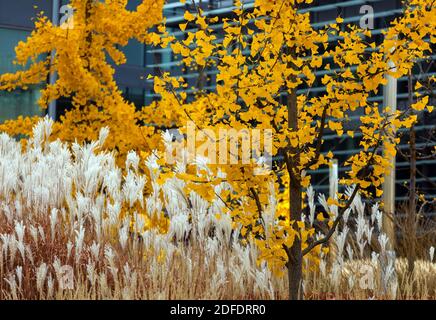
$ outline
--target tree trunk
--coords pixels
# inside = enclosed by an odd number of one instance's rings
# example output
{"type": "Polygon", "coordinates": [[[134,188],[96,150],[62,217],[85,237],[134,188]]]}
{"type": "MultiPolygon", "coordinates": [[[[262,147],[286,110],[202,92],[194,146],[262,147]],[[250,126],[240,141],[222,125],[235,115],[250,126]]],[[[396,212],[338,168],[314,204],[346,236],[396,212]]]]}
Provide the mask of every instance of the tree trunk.
{"type": "MultiPolygon", "coordinates": [[[[300,157],[298,148],[294,148],[290,147],[288,155],[289,155],[288,170],[290,180],[289,187],[290,220],[294,222],[294,229],[298,231],[297,221],[301,220],[302,204],[302,187],[297,168],[300,162],[300,157]]],[[[288,262],[287,267],[288,271],[289,291],[289,300],[299,300],[303,298],[302,285],[302,256],[301,239],[296,236],[292,247],[287,249],[288,262]]],[[[294,131],[298,130],[298,119],[297,98],[296,89],[293,89],[288,98],[288,127],[294,131]]]]}
{"type": "MultiPolygon", "coordinates": [[[[299,300],[303,298],[302,285],[302,257],[301,240],[297,237],[296,237],[292,247],[288,249],[287,253],[288,257],[288,263],[287,267],[288,271],[289,293],[289,300],[299,300]]],[[[301,185],[298,183],[293,185],[292,181],[290,187],[290,210],[291,220],[297,221],[300,220],[301,210],[301,185]]],[[[297,229],[298,227],[294,222],[294,228],[297,229]]]]}

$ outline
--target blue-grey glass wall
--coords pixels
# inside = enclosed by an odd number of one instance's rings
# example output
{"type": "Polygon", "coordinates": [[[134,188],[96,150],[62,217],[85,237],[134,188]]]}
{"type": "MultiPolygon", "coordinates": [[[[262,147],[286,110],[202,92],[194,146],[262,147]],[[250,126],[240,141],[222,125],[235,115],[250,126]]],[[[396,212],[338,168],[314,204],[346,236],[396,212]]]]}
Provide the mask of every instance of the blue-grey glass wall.
{"type": "MultiPolygon", "coordinates": [[[[13,64],[15,55],[14,48],[18,42],[26,39],[33,27],[33,23],[32,19],[37,12],[44,11],[46,14],[51,15],[51,1],[21,0],[12,1],[0,0],[0,73],[17,71],[17,66],[13,64]]],[[[28,91],[18,90],[11,92],[0,91],[0,120],[15,118],[20,115],[32,115],[41,113],[37,105],[37,101],[39,97],[39,86],[33,86],[28,91]]]]}

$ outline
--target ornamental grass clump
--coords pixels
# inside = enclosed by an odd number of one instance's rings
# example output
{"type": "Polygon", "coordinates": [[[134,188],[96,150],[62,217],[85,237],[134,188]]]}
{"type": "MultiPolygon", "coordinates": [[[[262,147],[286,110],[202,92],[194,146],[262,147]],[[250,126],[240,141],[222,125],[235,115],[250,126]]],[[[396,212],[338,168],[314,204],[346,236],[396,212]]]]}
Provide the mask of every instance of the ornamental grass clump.
{"type": "MultiPolygon", "coordinates": [[[[134,152],[128,152],[124,168],[117,167],[113,153],[105,151],[103,146],[109,132],[105,127],[100,131],[99,140],[85,144],[70,144],[50,140],[52,121],[45,118],[34,127],[32,136],[24,146],[6,134],[0,134],[0,299],[286,299],[288,291],[285,275],[276,275],[262,258],[255,241],[241,236],[241,227],[232,218],[230,210],[218,195],[208,200],[192,190],[186,191],[186,181],[175,176],[161,178],[167,168],[157,152],[143,159],[134,152]],[[142,160],[148,172],[142,172],[139,166],[142,160]]],[[[397,257],[382,229],[382,214],[377,204],[370,206],[358,194],[345,214],[338,233],[329,244],[329,250],[320,250],[318,256],[304,259],[303,278],[303,294],[306,299],[411,299],[436,298],[436,266],[433,262],[434,247],[429,248],[428,261],[417,261],[413,274],[408,273],[407,260],[397,257]]],[[[325,236],[321,228],[315,225],[314,213],[322,209],[329,212],[337,212],[337,208],[321,194],[317,195],[310,186],[306,191],[307,213],[301,216],[301,220],[317,229],[317,239],[325,236]]],[[[274,208],[278,204],[272,187],[264,214],[265,228],[277,223],[274,208]]],[[[207,161],[199,158],[188,164],[183,158],[172,168],[179,174],[186,172],[188,165],[204,172],[208,169],[207,161]]],[[[231,188],[224,180],[213,188],[218,191],[231,188]]],[[[169,148],[170,134],[164,133],[163,143],[169,148]]],[[[349,194],[354,190],[350,188],[345,192],[349,194]]]]}

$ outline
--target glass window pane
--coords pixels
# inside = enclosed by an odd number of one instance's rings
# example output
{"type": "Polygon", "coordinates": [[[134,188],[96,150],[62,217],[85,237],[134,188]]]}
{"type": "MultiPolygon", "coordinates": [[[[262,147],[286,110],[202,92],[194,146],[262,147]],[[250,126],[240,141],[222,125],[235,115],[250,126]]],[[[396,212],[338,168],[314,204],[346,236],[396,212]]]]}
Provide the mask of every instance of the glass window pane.
{"type": "Polygon", "coordinates": [[[128,45],[122,48],[122,51],[126,54],[127,64],[132,65],[143,67],[144,63],[144,44],[141,43],[134,39],[133,39],[129,41],[128,45]]]}
{"type": "MultiPolygon", "coordinates": [[[[37,101],[40,95],[39,92],[40,86],[35,86],[25,91],[19,89],[12,92],[8,92],[0,91],[0,122],[9,119],[15,118],[19,115],[33,115],[42,113],[37,104],[37,101]]],[[[26,31],[0,28],[0,74],[10,72],[14,72],[20,69],[20,66],[14,65],[13,61],[15,57],[15,53],[14,49],[18,42],[25,40],[29,33],[26,31]]]]}

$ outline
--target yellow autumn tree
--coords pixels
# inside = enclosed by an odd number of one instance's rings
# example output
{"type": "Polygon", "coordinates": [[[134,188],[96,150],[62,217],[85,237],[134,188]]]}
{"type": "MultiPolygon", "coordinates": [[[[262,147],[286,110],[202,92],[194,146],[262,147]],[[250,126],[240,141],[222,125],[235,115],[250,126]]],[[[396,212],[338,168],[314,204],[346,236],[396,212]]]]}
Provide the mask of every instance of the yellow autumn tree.
{"type": "MultiPolygon", "coordinates": [[[[383,107],[370,99],[386,82],[386,74],[397,78],[410,73],[416,60],[432,53],[430,44],[435,42],[435,27],[436,7],[428,0],[413,0],[406,3],[403,15],[392,23],[385,33],[385,40],[377,45],[371,37],[371,32],[352,25],[344,26],[342,17],[321,30],[311,27],[309,14],[298,11],[300,5],[309,4],[313,0],[256,0],[252,9],[245,9],[242,1],[236,0],[233,18],[223,18],[207,15],[193,2],[196,10],[185,13],[185,22],[178,27],[186,34],[183,40],[168,38],[162,25],[161,47],[170,46],[174,54],[180,55],[183,67],[198,71],[199,83],[207,79],[206,70],[212,67],[218,70],[215,90],[209,91],[202,85],[188,95],[186,79],[165,74],[154,78],[155,90],[162,98],[155,106],[167,121],[173,122],[188,139],[192,139],[192,123],[200,137],[200,147],[210,159],[211,172],[189,172],[179,176],[187,181],[187,191],[194,190],[207,199],[214,195],[217,181],[228,183],[232,188],[216,195],[226,203],[225,210],[231,214],[235,227],[241,227],[241,234],[245,240],[256,242],[261,252],[261,256],[273,270],[280,273],[287,268],[289,283],[289,298],[294,299],[302,298],[302,271],[303,257],[315,259],[322,247],[334,233],[344,214],[358,193],[379,197],[382,193],[382,184],[399,140],[395,134],[395,129],[410,127],[416,120],[409,110],[393,111],[387,106],[383,107]],[[323,238],[316,237],[314,228],[302,219],[304,190],[312,182],[309,172],[326,166],[335,153],[326,149],[324,135],[330,131],[340,136],[348,135],[357,139],[361,149],[349,157],[345,164],[351,167],[340,184],[352,187],[352,192],[327,201],[338,208],[338,212],[328,212],[329,218],[319,215],[329,229],[323,238]],[[258,161],[232,163],[215,161],[216,155],[228,159],[236,155],[227,149],[203,148],[223,141],[242,146],[244,141],[229,141],[229,136],[220,136],[220,130],[272,131],[273,170],[261,175],[255,173],[259,168],[258,161]],[[327,71],[321,80],[326,92],[319,94],[299,94],[296,89],[313,87],[318,70],[327,71]],[[278,195],[274,218],[266,224],[265,210],[270,204],[271,191],[278,195]],[[224,38],[210,25],[217,22],[223,23],[224,38]],[[352,119],[358,118],[360,124],[352,125],[352,119]]],[[[427,108],[425,97],[417,105],[421,110],[427,108]]],[[[238,148],[236,156],[244,157],[243,148],[238,148]]],[[[195,154],[198,150],[188,145],[188,152],[195,154]]],[[[174,174],[170,167],[166,173],[169,178],[174,174]]],[[[155,120],[148,114],[144,114],[144,119],[155,120]]],[[[257,158],[267,155],[257,152],[257,158]]]]}
{"type": "MultiPolygon", "coordinates": [[[[72,109],[67,111],[54,126],[54,138],[60,138],[65,141],[89,141],[97,139],[100,129],[106,126],[110,128],[110,137],[107,141],[105,147],[118,151],[120,164],[129,150],[151,150],[160,137],[153,140],[154,127],[142,126],[134,105],[123,98],[114,78],[114,69],[109,58],[117,65],[125,63],[127,58],[119,48],[127,45],[132,38],[144,43],[153,43],[153,35],[148,32],[149,28],[162,21],[163,0],[143,0],[134,11],[126,10],[128,0],[108,0],[104,1],[84,0],[72,0],[69,5],[74,13],[63,25],[55,26],[42,12],[36,19],[35,28],[25,42],[20,42],[16,48],[16,63],[24,69],[13,74],[4,74],[0,76],[0,90],[12,91],[18,88],[26,89],[31,84],[46,83],[50,74],[57,74],[56,83],[46,84],[42,90],[39,105],[46,109],[50,102],[61,97],[70,99],[73,105],[72,109]]],[[[20,117],[0,125],[0,129],[14,135],[19,134],[30,135],[32,126],[40,119],[20,117]]]]}

